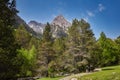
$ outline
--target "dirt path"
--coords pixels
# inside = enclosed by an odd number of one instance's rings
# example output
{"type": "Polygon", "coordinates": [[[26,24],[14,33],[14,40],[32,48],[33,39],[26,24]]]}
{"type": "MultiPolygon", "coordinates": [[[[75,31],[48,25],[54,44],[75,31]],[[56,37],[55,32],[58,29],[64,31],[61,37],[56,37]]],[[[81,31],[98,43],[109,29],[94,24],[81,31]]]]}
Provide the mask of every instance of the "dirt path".
{"type": "Polygon", "coordinates": [[[103,69],[99,68],[95,68],[97,69],[94,69],[94,72],[86,73],[82,73],[76,74],[62,78],[63,79],[58,79],[61,80],[79,80],[75,77],[80,77],[86,75],[91,74],[95,72],[101,71],[103,69]]]}
{"type": "Polygon", "coordinates": [[[76,74],[62,78],[63,79],[58,79],[61,80],[77,80],[76,76],[77,77],[79,77],[90,74],[92,73],[79,73],[81,74],[76,74]]]}

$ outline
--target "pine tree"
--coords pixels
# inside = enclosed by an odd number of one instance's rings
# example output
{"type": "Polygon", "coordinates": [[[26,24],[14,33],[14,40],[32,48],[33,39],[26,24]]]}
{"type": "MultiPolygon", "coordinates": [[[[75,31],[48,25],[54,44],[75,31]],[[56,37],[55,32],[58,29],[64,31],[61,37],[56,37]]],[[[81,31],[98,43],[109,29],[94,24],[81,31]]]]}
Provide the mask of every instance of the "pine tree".
{"type": "Polygon", "coordinates": [[[68,50],[67,51],[74,56],[74,64],[73,64],[76,69],[79,69],[76,71],[79,71],[84,70],[85,66],[85,65],[89,64],[89,57],[91,56],[89,56],[93,45],[95,41],[94,35],[91,29],[90,30],[90,26],[89,23],[88,23],[82,19],[79,21],[76,19],[74,20],[73,21],[71,28],[70,26],[68,33],[69,33],[68,36],[67,46],[68,50]]]}
{"type": "Polygon", "coordinates": [[[52,41],[51,28],[49,23],[48,22],[43,33],[42,43],[39,50],[38,57],[38,63],[39,61],[38,65],[42,65],[39,67],[41,75],[45,76],[49,76],[48,71],[49,73],[48,68],[48,66],[50,62],[54,59],[55,55],[55,53],[52,47],[52,41]]]}
{"type": "Polygon", "coordinates": [[[17,50],[19,48],[17,44],[16,43],[13,33],[13,29],[12,27],[14,23],[14,15],[17,13],[12,11],[13,7],[8,7],[11,6],[11,2],[8,2],[11,0],[0,0],[0,79],[4,80],[8,80],[10,79],[14,80],[14,77],[15,79],[17,73],[19,70],[19,68],[16,62],[17,50]]]}
{"type": "Polygon", "coordinates": [[[93,51],[95,48],[94,46],[96,42],[96,40],[94,36],[94,34],[91,28],[90,29],[90,24],[84,20],[82,18],[80,22],[79,20],[80,32],[80,44],[79,49],[80,47],[80,53],[82,54],[83,58],[82,57],[83,61],[82,59],[82,64],[86,66],[84,67],[88,66],[91,67],[89,66],[94,67],[94,65],[92,61],[93,61],[91,57],[91,53],[92,55],[93,51]]]}
{"type": "Polygon", "coordinates": [[[14,15],[16,15],[17,11],[18,12],[16,8],[16,0],[0,0],[0,20],[7,25],[6,26],[10,25],[8,26],[13,26],[14,22],[15,22],[14,15]]]}
{"type": "Polygon", "coordinates": [[[24,77],[33,76],[34,75],[34,71],[36,67],[36,50],[34,46],[32,46],[31,49],[27,50],[27,49],[22,48],[19,50],[17,51],[19,52],[17,56],[18,62],[20,64],[20,68],[19,77],[24,77]]]}
{"type": "Polygon", "coordinates": [[[62,55],[62,52],[63,54],[66,48],[65,43],[65,37],[60,37],[62,38],[56,38],[54,41],[53,47],[55,52],[57,52],[55,53],[59,55],[58,56],[62,55]]]}
{"type": "Polygon", "coordinates": [[[117,47],[118,57],[118,61],[117,59],[119,65],[120,63],[120,36],[116,38],[115,41],[117,47]]]}
{"type": "Polygon", "coordinates": [[[50,77],[54,77],[58,75],[55,74],[60,74],[61,72],[65,72],[65,69],[64,68],[66,64],[65,65],[65,61],[66,63],[65,59],[67,60],[69,60],[68,57],[64,57],[65,58],[64,60],[63,57],[63,55],[66,48],[65,45],[65,39],[67,38],[63,37],[59,37],[61,38],[56,38],[54,41],[53,45],[53,49],[55,53],[56,54],[52,55],[56,57],[50,62],[48,67],[49,71],[50,77]]]}
{"type": "Polygon", "coordinates": [[[15,29],[15,34],[14,32],[15,38],[16,40],[19,45],[23,48],[28,49],[29,47],[29,43],[31,39],[32,36],[28,33],[23,25],[21,25],[17,28],[19,29],[15,29]]]}
{"type": "Polygon", "coordinates": [[[109,38],[108,39],[103,31],[100,35],[100,37],[98,41],[100,47],[102,51],[102,57],[101,62],[101,66],[106,66],[116,64],[118,60],[118,52],[117,47],[114,41],[109,38]]]}

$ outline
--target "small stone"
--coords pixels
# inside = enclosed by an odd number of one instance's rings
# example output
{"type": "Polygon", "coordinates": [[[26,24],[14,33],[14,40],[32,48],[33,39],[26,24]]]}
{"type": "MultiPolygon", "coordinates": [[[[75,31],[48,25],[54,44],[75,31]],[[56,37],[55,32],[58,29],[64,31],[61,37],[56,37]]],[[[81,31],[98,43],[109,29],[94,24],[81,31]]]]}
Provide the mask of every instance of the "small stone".
{"type": "Polygon", "coordinates": [[[73,78],[70,80],[77,80],[77,78],[73,78]]]}

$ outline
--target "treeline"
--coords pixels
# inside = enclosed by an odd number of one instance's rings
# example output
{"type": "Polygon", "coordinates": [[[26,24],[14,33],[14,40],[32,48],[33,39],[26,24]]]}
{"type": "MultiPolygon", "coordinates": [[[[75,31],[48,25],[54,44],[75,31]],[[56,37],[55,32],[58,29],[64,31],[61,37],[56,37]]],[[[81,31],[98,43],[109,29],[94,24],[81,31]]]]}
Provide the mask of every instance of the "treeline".
{"type": "Polygon", "coordinates": [[[117,65],[120,64],[120,45],[119,40],[120,42],[120,37],[116,38],[118,39],[113,40],[109,38],[107,38],[104,32],[101,32],[100,37],[98,40],[96,40],[92,31],[90,28],[90,27],[89,23],[88,23],[82,19],[80,21],[76,19],[74,19],[72,23],[72,26],[68,28],[68,33],[67,37],[55,38],[52,37],[52,33],[50,29],[51,27],[48,23],[47,26],[45,28],[42,39],[41,38],[41,43],[38,47],[38,52],[37,50],[38,57],[37,61],[38,66],[37,70],[39,74],[39,75],[43,76],[52,77],[68,74],[75,73],[85,72],[87,66],[92,66],[92,68],[107,66],[117,65]]]}
{"type": "MultiPolygon", "coordinates": [[[[17,80],[17,78],[21,77],[32,76],[34,71],[35,70],[33,70],[35,66],[34,67],[36,60],[36,46],[32,45],[32,43],[31,43],[34,38],[24,29],[25,28],[21,26],[17,29],[16,30],[14,26],[16,21],[15,20],[15,15],[17,14],[18,10],[16,8],[16,0],[0,0],[0,79],[3,80],[17,80]]],[[[35,42],[37,42],[36,40],[35,42]]]]}
{"type": "Polygon", "coordinates": [[[72,23],[72,26],[70,26],[67,33],[68,33],[66,37],[57,38],[53,38],[52,35],[51,26],[48,22],[44,30],[43,35],[41,39],[39,39],[34,36],[26,31],[25,26],[21,25],[16,29],[14,28],[15,22],[14,17],[17,13],[18,12],[15,7],[16,7],[15,0],[10,0],[12,1],[6,0],[1,0],[0,3],[0,54],[0,79],[5,80],[16,80],[16,78],[25,77],[35,76],[42,77],[50,77],[61,76],[67,74],[84,72],[86,70],[86,66],[92,66],[93,68],[98,67],[116,65],[120,64],[120,37],[119,37],[114,40],[107,38],[104,32],[101,32],[100,37],[98,40],[95,39],[94,34],[91,28],[89,23],[82,19],[80,20],[74,19],[72,23]]]}

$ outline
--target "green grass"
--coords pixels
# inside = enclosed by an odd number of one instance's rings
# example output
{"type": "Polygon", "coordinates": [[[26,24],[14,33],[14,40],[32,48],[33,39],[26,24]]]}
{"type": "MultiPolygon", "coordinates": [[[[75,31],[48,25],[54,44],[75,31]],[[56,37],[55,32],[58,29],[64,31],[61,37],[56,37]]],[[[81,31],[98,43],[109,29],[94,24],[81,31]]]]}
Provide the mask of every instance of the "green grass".
{"type": "Polygon", "coordinates": [[[95,73],[87,75],[80,77],[78,77],[78,80],[120,80],[120,65],[118,66],[114,66],[102,68],[102,71],[98,72],[93,72],[95,73]]]}
{"type": "Polygon", "coordinates": [[[63,77],[57,77],[55,78],[42,78],[37,80],[58,80],[62,78],[63,77]]]}
{"type": "MultiPolygon", "coordinates": [[[[79,80],[120,80],[120,64],[119,66],[115,66],[107,67],[102,68],[102,71],[91,73],[93,74],[86,75],[81,77],[77,77],[78,79],[79,80]]],[[[58,80],[64,77],[57,77],[55,78],[42,78],[37,80],[58,80]]]]}

